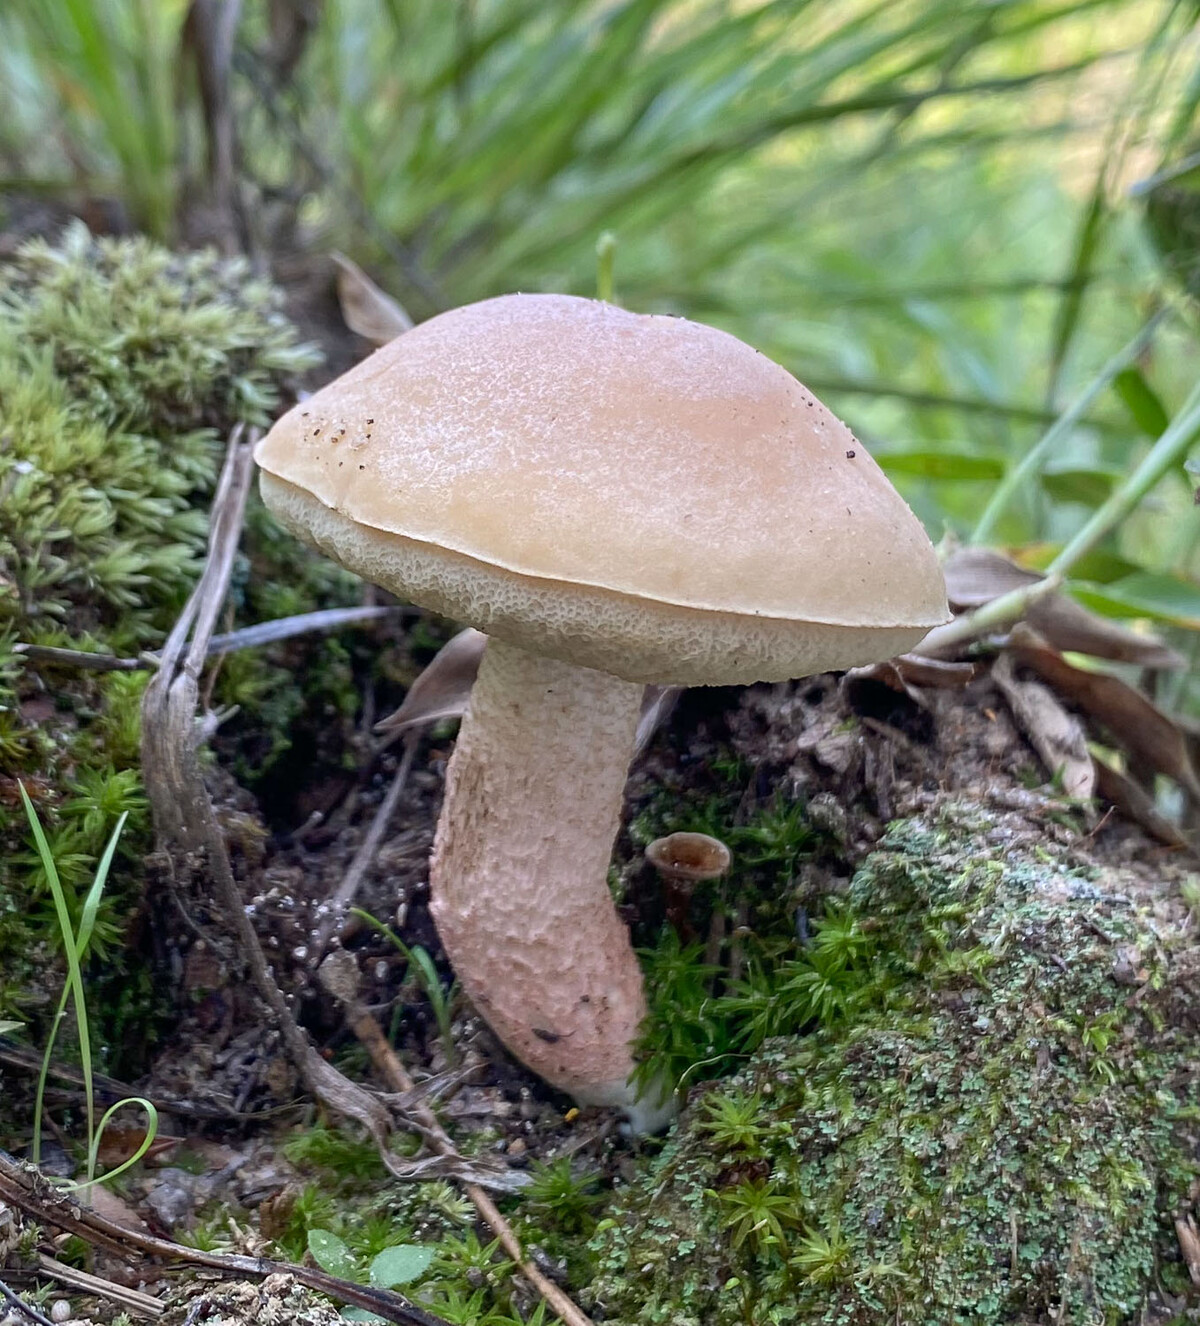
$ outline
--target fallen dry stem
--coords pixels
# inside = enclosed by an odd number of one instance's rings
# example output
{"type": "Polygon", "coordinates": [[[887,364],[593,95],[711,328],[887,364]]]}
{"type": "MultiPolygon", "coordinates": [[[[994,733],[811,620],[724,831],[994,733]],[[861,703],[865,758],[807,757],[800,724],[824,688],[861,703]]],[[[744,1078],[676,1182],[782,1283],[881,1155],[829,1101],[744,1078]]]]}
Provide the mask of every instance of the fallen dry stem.
{"type": "MultiPolygon", "coordinates": [[[[490,1196],[478,1183],[464,1182],[463,1188],[484,1222],[496,1237],[502,1249],[566,1326],[593,1326],[591,1320],[562,1289],[551,1281],[526,1259],[518,1238],[490,1196]]],[[[371,1013],[354,997],[347,998],[349,990],[340,991],[336,980],[326,980],[326,988],[340,998],[350,1027],[366,1049],[380,1074],[392,1089],[411,1098],[415,1091],[415,1084],[371,1013]]],[[[410,1106],[412,1118],[431,1148],[443,1156],[457,1157],[457,1151],[434,1112],[424,1103],[418,1101],[410,1106]]]]}
{"type": "Polygon", "coordinates": [[[385,1105],[328,1064],[315,1051],[293,1017],[269,969],[234,876],[225,840],[206,788],[197,756],[197,711],[200,676],[218,616],[227,593],[253,473],[252,440],[243,443],[240,427],[232,434],[211,514],[209,552],[204,571],[163,648],[160,668],[147,687],[143,702],[142,765],[159,845],[182,878],[203,869],[215,888],[219,910],[235,933],[254,986],[269,1011],[308,1090],[334,1112],[362,1124],[375,1140],[386,1163],[391,1155],[386,1141],[393,1125],[385,1105]]]}
{"type": "MultiPolygon", "coordinates": [[[[343,628],[406,615],[411,609],[387,606],[364,605],[355,607],[325,609],[259,623],[222,634],[213,635],[207,646],[206,657],[214,657],[245,649],[260,647],[304,634],[333,631],[343,628]]],[[[134,658],[19,642],[13,648],[14,653],[32,662],[91,671],[124,671],[155,670],[162,664],[159,654],[147,651],[134,658]]]]}
{"type": "MultiPolygon", "coordinates": [[[[232,1276],[265,1278],[276,1273],[289,1275],[302,1285],[335,1300],[363,1308],[401,1326],[450,1326],[445,1320],[426,1311],[394,1291],[365,1287],[315,1268],[255,1257],[205,1251],[134,1231],[111,1222],[78,1201],[76,1196],[55,1191],[35,1167],[19,1163],[0,1151],[0,1199],[30,1216],[37,1225],[63,1230],[134,1265],[150,1257],[208,1267],[232,1276]]],[[[50,1326],[47,1320],[37,1315],[35,1319],[50,1326]]]]}
{"type": "Polygon", "coordinates": [[[91,1295],[118,1304],[130,1314],[153,1318],[161,1316],[165,1309],[161,1301],[153,1296],[67,1265],[45,1254],[38,1254],[38,1269],[62,1283],[91,1295]]]}
{"type": "Polygon", "coordinates": [[[1174,1221],[1181,1252],[1193,1285],[1200,1287],[1200,1235],[1195,1218],[1191,1214],[1177,1216],[1174,1221]]]}
{"type": "Polygon", "coordinates": [[[403,794],[415,758],[419,732],[411,729],[404,737],[404,753],[390,786],[348,868],[340,885],[328,903],[329,912],[320,925],[313,947],[313,966],[319,965],[335,929],[341,926],[372,864],[387,827],[393,816],[403,794]]]}

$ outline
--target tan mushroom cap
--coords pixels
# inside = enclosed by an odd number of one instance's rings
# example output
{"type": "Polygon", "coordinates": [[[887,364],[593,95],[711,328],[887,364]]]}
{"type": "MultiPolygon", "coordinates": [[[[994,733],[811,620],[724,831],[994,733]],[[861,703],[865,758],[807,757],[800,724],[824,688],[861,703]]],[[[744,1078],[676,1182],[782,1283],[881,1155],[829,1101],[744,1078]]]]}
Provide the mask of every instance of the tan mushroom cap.
{"type": "Polygon", "coordinates": [[[807,389],[771,360],[724,332],[678,318],[637,315],[601,302],[560,295],[509,295],[453,310],[408,331],[284,416],[256,449],[265,500],[288,527],[364,577],[410,600],[527,649],[636,681],[717,684],[772,680],[858,665],[902,651],[948,617],[941,570],[921,525],[862,446],[807,389]]]}
{"type": "Polygon", "coordinates": [[[726,843],[709,835],[697,832],[679,831],[652,841],[646,848],[644,854],[647,861],[665,878],[688,882],[697,882],[720,877],[728,871],[732,863],[732,854],[726,843]]]}

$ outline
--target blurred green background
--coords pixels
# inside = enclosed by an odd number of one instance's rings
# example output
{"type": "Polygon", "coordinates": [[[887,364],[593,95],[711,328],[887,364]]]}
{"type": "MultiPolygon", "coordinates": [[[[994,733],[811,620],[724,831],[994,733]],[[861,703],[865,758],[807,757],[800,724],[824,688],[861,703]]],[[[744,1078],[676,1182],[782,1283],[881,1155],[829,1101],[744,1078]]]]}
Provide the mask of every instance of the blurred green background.
{"type": "MultiPolygon", "coordinates": [[[[1195,314],[1185,290],[1195,277],[1199,4],[1188,0],[628,0],[12,0],[0,10],[0,164],[11,209],[54,199],[176,244],[207,242],[245,251],[288,286],[329,279],[328,250],[348,251],[416,317],[507,289],[596,292],[598,243],[615,238],[615,299],[633,309],[676,312],[721,325],[772,355],[820,393],[863,437],[937,537],[971,535],[1003,477],[1149,318],[1166,310],[1145,350],[1104,388],[979,533],[1042,566],[1121,484],[1183,404],[1197,376],[1195,314]]],[[[1200,525],[1186,468],[1176,462],[1146,503],[1077,568],[1076,593],[1117,616],[1142,617],[1184,632],[1200,625],[1200,525]]],[[[1181,678],[1174,700],[1192,701],[1181,678]]]]}

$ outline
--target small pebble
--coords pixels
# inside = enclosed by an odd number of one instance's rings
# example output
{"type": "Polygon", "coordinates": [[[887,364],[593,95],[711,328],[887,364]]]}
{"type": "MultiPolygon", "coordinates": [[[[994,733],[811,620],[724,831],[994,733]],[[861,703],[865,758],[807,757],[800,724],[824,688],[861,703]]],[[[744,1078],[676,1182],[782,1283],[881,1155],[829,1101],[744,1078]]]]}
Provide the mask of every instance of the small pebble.
{"type": "Polygon", "coordinates": [[[66,1300],[60,1299],[55,1301],[50,1305],[49,1315],[52,1321],[56,1323],[63,1323],[69,1320],[72,1315],[71,1304],[66,1300]]]}
{"type": "Polygon", "coordinates": [[[515,1156],[524,1154],[527,1149],[525,1141],[518,1137],[508,1144],[507,1150],[507,1154],[515,1156]]]}

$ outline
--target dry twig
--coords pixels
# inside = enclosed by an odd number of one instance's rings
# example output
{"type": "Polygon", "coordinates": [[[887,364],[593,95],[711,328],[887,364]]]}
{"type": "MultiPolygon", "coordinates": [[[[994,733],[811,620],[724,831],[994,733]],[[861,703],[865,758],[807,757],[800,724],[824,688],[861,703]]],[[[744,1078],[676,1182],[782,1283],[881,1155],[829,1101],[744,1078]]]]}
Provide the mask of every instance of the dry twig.
{"type": "MultiPolygon", "coordinates": [[[[320,975],[325,988],[343,1005],[348,1022],[389,1086],[412,1100],[415,1084],[371,1014],[358,999],[358,966],[352,956],[341,951],[330,956],[322,966],[320,975]]],[[[518,1238],[487,1192],[477,1183],[465,1182],[464,1190],[506,1254],[567,1326],[593,1326],[591,1320],[562,1289],[551,1281],[526,1259],[518,1238]]],[[[411,1105],[412,1115],[433,1150],[443,1156],[457,1157],[457,1151],[433,1111],[422,1101],[411,1105]]]]}
{"type": "Polygon", "coordinates": [[[62,1283],[91,1295],[117,1304],[130,1314],[153,1318],[161,1316],[165,1309],[161,1301],[153,1296],[64,1264],[43,1253],[38,1256],[38,1269],[62,1283]]]}
{"type": "Polygon", "coordinates": [[[314,966],[319,963],[335,931],[342,923],[374,859],[386,829],[404,791],[415,757],[419,732],[411,729],[406,735],[404,753],[391,784],[349,866],[340,885],[328,903],[328,912],[322,921],[313,944],[314,966]]]}
{"type": "Polygon", "coordinates": [[[1180,1247],[1192,1284],[1200,1288],[1200,1235],[1194,1215],[1177,1215],[1174,1222],[1180,1247]]]}
{"type": "Polygon", "coordinates": [[[148,686],[143,701],[142,764],[158,841],[183,875],[203,868],[215,887],[220,910],[235,933],[254,986],[269,1011],[308,1090],[332,1111],[362,1124],[376,1141],[385,1165],[396,1163],[387,1142],[393,1122],[380,1100],[349,1080],[319,1056],[295,1020],[271,974],[234,877],[225,840],[204,783],[197,755],[199,680],[219,612],[225,600],[252,476],[252,441],[243,442],[240,426],[231,438],[211,514],[209,554],[203,574],[163,648],[161,666],[148,686]]]}
{"type": "MultiPolygon", "coordinates": [[[[287,1274],[306,1287],[342,1302],[366,1309],[402,1326],[450,1326],[445,1320],[427,1312],[396,1292],[362,1286],[315,1268],[248,1256],[204,1251],[131,1230],[111,1222],[78,1201],[76,1196],[55,1191],[34,1167],[22,1164],[0,1151],[0,1199],[28,1214],[37,1224],[62,1230],[134,1264],[151,1257],[203,1266],[236,1276],[266,1277],[275,1274],[287,1274]]],[[[44,1317],[36,1316],[39,1323],[50,1326],[44,1317]]],[[[19,1305],[33,1316],[26,1305],[19,1305]]]]}
{"type": "MultiPolygon", "coordinates": [[[[205,655],[209,658],[244,649],[260,647],[307,633],[324,632],[408,614],[414,610],[404,607],[364,605],[353,607],[325,609],[259,623],[211,637],[205,655]]],[[[160,666],[160,654],[145,651],[134,658],[18,642],[12,652],[33,662],[96,671],[125,671],[154,670],[160,666]]]]}

